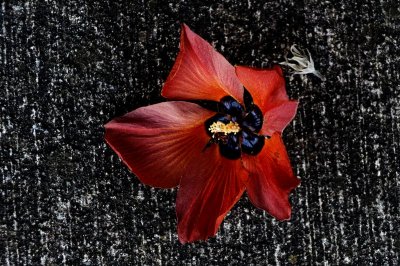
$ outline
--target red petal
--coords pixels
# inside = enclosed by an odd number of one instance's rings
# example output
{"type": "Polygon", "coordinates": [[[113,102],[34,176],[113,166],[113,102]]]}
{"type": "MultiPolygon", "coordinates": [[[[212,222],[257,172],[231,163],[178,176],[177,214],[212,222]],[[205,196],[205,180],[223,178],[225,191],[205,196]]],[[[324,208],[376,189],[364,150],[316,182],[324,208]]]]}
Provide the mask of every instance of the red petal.
{"type": "Polygon", "coordinates": [[[263,127],[261,131],[261,134],[272,136],[274,132],[281,133],[288,124],[292,121],[296,114],[298,103],[297,101],[287,101],[273,108],[266,112],[264,116],[264,120],[263,127]]]}
{"type": "Polygon", "coordinates": [[[288,198],[290,192],[299,185],[300,181],[294,176],[285,147],[279,134],[275,133],[269,140],[266,140],[264,148],[259,155],[256,156],[242,155],[244,166],[249,172],[250,176],[246,184],[248,195],[253,204],[257,207],[265,210],[279,220],[289,219],[291,215],[291,207],[288,198]]]}
{"type": "Polygon", "coordinates": [[[202,151],[209,140],[203,122],[214,114],[202,108],[195,104],[184,102],[165,102],[158,104],[140,108],[114,120],[105,125],[106,130],[105,137],[107,142],[131,170],[144,183],[155,187],[170,188],[178,185],[181,177],[186,168],[196,163],[199,157],[203,156],[202,151]]]}
{"type": "Polygon", "coordinates": [[[241,160],[229,160],[220,156],[217,144],[207,149],[204,157],[200,158],[195,167],[190,169],[187,175],[183,176],[179,188],[176,207],[178,220],[178,233],[180,242],[183,243],[199,240],[205,240],[209,237],[215,235],[221,222],[227,213],[240,198],[245,188],[245,186],[242,180],[247,174],[241,164],[241,160]]]}
{"type": "Polygon", "coordinates": [[[236,66],[236,72],[240,80],[252,96],[255,103],[262,111],[264,115],[264,121],[261,133],[271,136],[275,132],[281,133],[287,125],[294,117],[296,113],[298,102],[294,101],[290,101],[286,93],[285,82],[280,66],[275,66],[271,69],[257,69],[240,66],[236,66]]]}
{"type": "Polygon", "coordinates": [[[236,73],[239,79],[252,96],[255,104],[261,109],[264,114],[269,110],[284,102],[288,101],[288,97],[286,93],[285,85],[285,81],[280,67],[276,66],[271,69],[257,69],[248,67],[240,66],[236,66],[236,73]]]}
{"type": "Polygon", "coordinates": [[[163,96],[170,99],[187,100],[211,100],[218,101],[223,97],[229,95],[241,102],[243,97],[243,88],[240,82],[236,76],[234,67],[219,53],[215,51],[213,47],[198,35],[191,31],[187,25],[183,24],[181,36],[180,51],[170,74],[163,88],[162,93],[163,96]]]}

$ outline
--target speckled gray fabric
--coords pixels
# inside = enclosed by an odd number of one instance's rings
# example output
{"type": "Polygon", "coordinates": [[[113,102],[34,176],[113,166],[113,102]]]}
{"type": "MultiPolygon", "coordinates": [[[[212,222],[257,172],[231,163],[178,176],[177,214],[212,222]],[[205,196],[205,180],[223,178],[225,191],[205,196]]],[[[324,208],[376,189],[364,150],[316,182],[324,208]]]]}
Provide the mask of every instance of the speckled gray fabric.
{"type": "Polygon", "coordinates": [[[249,1],[117,1],[18,1],[1,1],[0,15],[0,265],[317,265],[397,265],[399,260],[400,104],[400,5],[396,0],[332,1],[307,0],[249,1]],[[313,76],[287,76],[287,89],[290,96],[301,101],[295,121],[284,131],[284,138],[295,172],[302,180],[301,186],[292,193],[293,214],[290,222],[278,222],[262,211],[253,207],[245,195],[225,219],[217,236],[206,242],[182,245],[178,241],[176,232],[175,203],[176,190],[159,190],[142,185],[103,141],[104,123],[135,108],[162,101],[160,90],[178,52],[180,22],[186,22],[194,31],[210,41],[231,63],[264,67],[283,60],[288,48],[295,43],[310,50],[317,68],[327,79],[322,81],[313,76]]]}

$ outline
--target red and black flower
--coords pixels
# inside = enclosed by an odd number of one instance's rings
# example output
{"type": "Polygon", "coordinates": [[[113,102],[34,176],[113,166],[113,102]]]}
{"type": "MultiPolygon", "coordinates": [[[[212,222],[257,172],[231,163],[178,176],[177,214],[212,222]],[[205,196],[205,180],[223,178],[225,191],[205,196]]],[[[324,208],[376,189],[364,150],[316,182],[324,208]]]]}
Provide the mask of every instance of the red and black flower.
{"type": "Polygon", "coordinates": [[[180,51],[172,70],[162,90],[162,95],[171,101],[140,108],[107,123],[105,137],[107,142],[130,169],[144,184],[164,188],[172,188],[179,185],[176,206],[179,239],[182,243],[205,239],[216,234],[219,226],[225,216],[246,190],[252,203],[280,220],[289,219],[292,210],[287,196],[300,182],[293,173],[286,150],[281,138],[281,132],[295,115],[298,103],[288,99],[285,88],[285,83],[280,67],[262,70],[238,66],[234,67],[206,41],[191,31],[188,26],[182,25],[180,51]]]}

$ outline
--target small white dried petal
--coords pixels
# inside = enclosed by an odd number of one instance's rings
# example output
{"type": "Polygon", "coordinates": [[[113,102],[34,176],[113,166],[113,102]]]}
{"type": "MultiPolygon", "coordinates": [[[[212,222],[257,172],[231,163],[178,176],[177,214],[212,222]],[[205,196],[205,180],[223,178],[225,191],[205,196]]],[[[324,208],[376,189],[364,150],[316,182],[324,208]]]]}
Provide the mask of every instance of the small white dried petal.
{"type": "Polygon", "coordinates": [[[295,71],[291,73],[294,74],[313,74],[322,80],[326,80],[325,79],[321,74],[320,72],[315,69],[313,60],[310,53],[308,49],[307,50],[308,55],[306,54],[304,50],[300,49],[297,48],[295,44],[291,46],[290,51],[292,53],[292,57],[290,58],[285,57],[286,61],[284,62],[280,62],[279,64],[287,66],[293,69],[295,71]]]}

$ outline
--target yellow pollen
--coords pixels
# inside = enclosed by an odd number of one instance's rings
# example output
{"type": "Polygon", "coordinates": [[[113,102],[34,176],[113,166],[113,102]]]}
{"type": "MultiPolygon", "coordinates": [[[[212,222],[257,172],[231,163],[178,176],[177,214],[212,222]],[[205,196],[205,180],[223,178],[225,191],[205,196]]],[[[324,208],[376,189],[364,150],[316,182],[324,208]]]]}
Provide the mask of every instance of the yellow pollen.
{"type": "Polygon", "coordinates": [[[238,123],[230,121],[228,124],[225,124],[219,121],[215,122],[209,127],[210,132],[215,134],[216,133],[224,133],[224,135],[230,134],[231,133],[235,134],[239,132],[240,131],[240,127],[238,123]]]}

